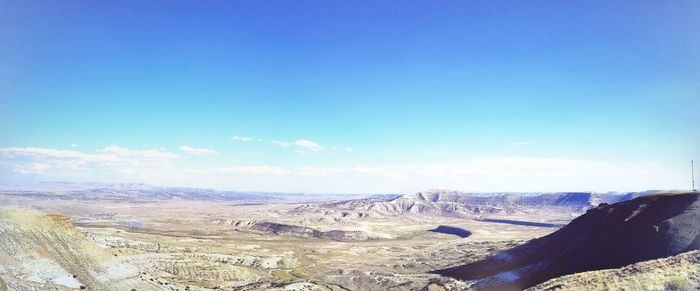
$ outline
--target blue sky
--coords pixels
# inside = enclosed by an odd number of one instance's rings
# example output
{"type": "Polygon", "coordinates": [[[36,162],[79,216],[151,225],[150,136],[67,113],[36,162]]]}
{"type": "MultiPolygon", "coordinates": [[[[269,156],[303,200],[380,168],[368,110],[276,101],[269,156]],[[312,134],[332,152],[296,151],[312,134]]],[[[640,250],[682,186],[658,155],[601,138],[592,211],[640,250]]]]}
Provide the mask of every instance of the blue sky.
{"type": "Polygon", "coordinates": [[[598,1],[574,2],[534,1],[400,1],[211,1],[206,5],[192,1],[60,1],[3,1],[0,5],[0,184],[63,180],[68,181],[136,182],[246,190],[329,192],[397,192],[437,188],[485,191],[635,190],[650,188],[688,188],[688,160],[700,157],[698,132],[700,101],[700,2],[682,1],[661,4],[655,1],[598,1]]]}

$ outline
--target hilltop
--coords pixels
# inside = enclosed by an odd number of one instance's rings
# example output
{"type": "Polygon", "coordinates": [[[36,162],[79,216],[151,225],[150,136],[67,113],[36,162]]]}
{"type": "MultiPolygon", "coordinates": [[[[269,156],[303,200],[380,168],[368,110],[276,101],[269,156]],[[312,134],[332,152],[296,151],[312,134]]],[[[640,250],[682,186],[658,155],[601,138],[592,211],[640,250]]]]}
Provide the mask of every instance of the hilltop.
{"type": "Polygon", "coordinates": [[[628,290],[689,290],[700,287],[700,251],[692,251],[674,256],[632,264],[621,268],[585,272],[559,277],[527,289],[528,291],[547,290],[607,290],[611,289],[628,290]]]}
{"type": "Polygon", "coordinates": [[[0,284],[0,291],[5,283],[10,290],[52,290],[75,289],[106,290],[111,289],[130,290],[134,288],[152,290],[156,286],[140,281],[138,269],[112,254],[109,250],[100,248],[74,227],[70,219],[60,214],[50,214],[46,215],[32,212],[0,209],[0,267],[0,276],[5,282],[0,284]]]}
{"type": "Polygon", "coordinates": [[[588,211],[561,229],[551,234],[495,255],[484,260],[469,264],[436,271],[439,274],[463,280],[472,280],[475,288],[509,290],[526,288],[559,276],[594,270],[616,268],[643,261],[673,256],[700,248],[700,201],[696,192],[689,193],[663,194],[648,195],[613,204],[604,203],[588,211]]]}

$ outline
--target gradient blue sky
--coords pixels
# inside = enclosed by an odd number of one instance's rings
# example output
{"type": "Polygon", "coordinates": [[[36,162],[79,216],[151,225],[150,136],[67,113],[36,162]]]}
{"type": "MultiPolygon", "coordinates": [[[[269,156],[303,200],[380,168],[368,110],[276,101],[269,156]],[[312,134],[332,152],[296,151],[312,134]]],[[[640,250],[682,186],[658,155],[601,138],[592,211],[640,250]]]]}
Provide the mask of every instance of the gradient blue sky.
{"type": "Polygon", "coordinates": [[[225,1],[95,1],[1,1],[0,6],[0,184],[54,181],[148,182],[153,184],[249,190],[330,192],[395,192],[440,188],[480,191],[637,190],[648,188],[689,188],[689,159],[700,159],[700,116],[700,1],[443,1],[225,1]]]}

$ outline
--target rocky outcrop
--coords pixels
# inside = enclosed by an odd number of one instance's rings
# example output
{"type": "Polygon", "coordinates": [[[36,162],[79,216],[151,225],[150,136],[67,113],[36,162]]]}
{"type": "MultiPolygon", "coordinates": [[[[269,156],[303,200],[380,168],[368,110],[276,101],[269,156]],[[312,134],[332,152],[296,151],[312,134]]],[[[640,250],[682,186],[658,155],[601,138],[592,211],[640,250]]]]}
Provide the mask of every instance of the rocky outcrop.
{"type": "Polygon", "coordinates": [[[684,252],[700,249],[700,203],[697,192],[674,194],[658,194],[640,197],[610,205],[604,203],[590,210],[561,229],[547,236],[533,240],[525,244],[498,254],[485,260],[461,266],[435,271],[439,274],[463,280],[473,280],[476,288],[509,290],[526,288],[558,276],[588,271],[620,267],[637,262],[671,256],[684,252]]]}
{"type": "Polygon", "coordinates": [[[143,289],[145,286],[137,278],[139,273],[137,268],[112,255],[108,250],[99,247],[74,227],[70,219],[62,215],[52,214],[47,215],[31,212],[0,209],[0,267],[0,274],[10,290],[59,290],[72,289],[109,290],[113,288],[128,290],[135,288],[143,289]]]}
{"type": "Polygon", "coordinates": [[[336,230],[322,231],[314,228],[302,226],[265,221],[245,220],[234,220],[230,221],[218,220],[214,224],[225,224],[233,226],[236,230],[246,230],[279,235],[285,235],[309,238],[323,238],[342,241],[351,241],[376,239],[377,237],[371,235],[364,231],[356,230],[336,230]]]}

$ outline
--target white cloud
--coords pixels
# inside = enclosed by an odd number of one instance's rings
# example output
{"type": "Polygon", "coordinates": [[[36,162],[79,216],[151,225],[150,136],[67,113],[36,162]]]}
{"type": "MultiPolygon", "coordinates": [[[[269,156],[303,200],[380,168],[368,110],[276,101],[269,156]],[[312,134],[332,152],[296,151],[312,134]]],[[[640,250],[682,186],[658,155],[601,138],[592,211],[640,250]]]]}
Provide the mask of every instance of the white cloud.
{"type": "Polygon", "coordinates": [[[180,147],[180,151],[193,155],[206,155],[215,154],[219,153],[217,151],[205,148],[199,148],[191,147],[187,145],[184,145],[180,147]]]}
{"type": "Polygon", "coordinates": [[[295,150],[294,151],[298,153],[302,153],[315,152],[325,150],[319,143],[312,141],[304,139],[300,139],[293,142],[288,142],[284,141],[274,140],[268,141],[272,144],[282,147],[287,147],[294,146],[295,150]]]}
{"type": "Polygon", "coordinates": [[[42,174],[44,173],[52,167],[48,164],[44,163],[28,163],[30,164],[23,165],[19,165],[12,170],[14,171],[21,174],[42,174]]]}
{"type": "MultiPolygon", "coordinates": [[[[110,182],[119,181],[133,181],[164,185],[271,191],[330,192],[402,192],[435,188],[442,188],[472,191],[610,191],[629,191],[649,189],[670,189],[687,187],[687,174],[684,167],[676,168],[644,163],[628,163],[567,159],[539,158],[495,158],[463,160],[444,164],[361,165],[330,167],[309,165],[294,167],[287,167],[276,165],[213,165],[196,168],[181,166],[175,163],[178,156],[163,149],[132,149],[113,145],[92,153],[36,147],[20,148],[16,147],[0,148],[0,182],[10,182],[23,177],[49,178],[70,181],[82,180],[110,182]]],[[[304,148],[313,148],[310,143],[303,147],[294,144],[292,149],[306,152],[304,148]]]]}
{"type": "Polygon", "coordinates": [[[271,140],[270,143],[281,147],[287,147],[291,145],[291,143],[282,141],[275,140],[271,140]]]}
{"type": "MultiPolygon", "coordinates": [[[[253,139],[255,138],[240,136],[234,136],[230,138],[231,140],[236,141],[247,142],[255,140],[253,139]]],[[[258,141],[260,141],[259,138],[258,141]]]]}
{"type": "Polygon", "coordinates": [[[377,166],[323,167],[312,166],[294,167],[262,166],[258,167],[225,167],[226,171],[221,168],[192,170],[190,173],[208,174],[201,179],[212,179],[210,183],[219,183],[225,179],[236,181],[235,175],[243,173],[260,176],[259,182],[242,179],[237,179],[237,184],[228,186],[270,191],[345,192],[402,192],[435,188],[441,188],[471,191],[505,191],[522,192],[545,191],[633,191],[649,189],[670,189],[684,186],[683,172],[653,164],[621,163],[566,159],[534,158],[492,158],[472,160],[454,164],[395,165],[377,166]]]}
{"type": "Polygon", "coordinates": [[[75,148],[79,147],[78,146],[77,144],[71,144],[70,147],[75,148]]]}
{"type": "Polygon", "coordinates": [[[320,144],[309,140],[302,139],[295,141],[293,144],[301,149],[305,151],[313,151],[311,152],[320,151],[324,149],[320,144]]]}
{"type": "MultiPolygon", "coordinates": [[[[230,139],[232,140],[248,142],[246,141],[256,141],[262,143],[267,143],[275,145],[281,147],[287,148],[291,147],[296,153],[306,154],[312,152],[317,152],[326,150],[326,148],[317,142],[306,139],[298,139],[292,142],[288,141],[278,140],[268,140],[256,138],[244,137],[239,136],[235,136],[230,139]]],[[[335,146],[331,146],[333,147],[327,148],[332,151],[337,151],[342,148],[335,146]]],[[[344,150],[348,152],[353,150],[349,147],[345,147],[344,150]]]]}
{"type": "Polygon", "coordinates": [[[101,152],[113,154],[122,157],[134,158],[155,159],[161,159],[165,160],[177,158],[178,156],[163,149],[151,149],[135,150],[122,147],[115,145],[111,145],[104,148],[101,152]]]}
{"type": "Polygon", "coordinates": [[[185,170],[186,173],[198,175],[250,175],[273,176],[283,176],[288,174],[287,170],[281,167],[275,166],[223,166],[219,167],[200,169],[189,169],[185,170]]]}
{"type": "Polygon", "coordinates": [[[6,157],[19,158],[34,158],[38,159],[41,158],[64,159],[71,160],[69,159],[79,160],[87,162],[113,162],[119,160],[117,156],[109,154],[87,154],[73,150],[61,150],[50,148],[28,147],[26,148],[10,147],[8,148],[0,148],[0,154],[6,157]]]}
{"type": "Polygon", "coordinates": [[[172,161],[178,156],[162,149],[130,149],[114,145],[110,145],[94,153],[85,153],[73,150],[63,150],[48,148],[29,147],[25,148],[12,147],[6,148],[0,148],[0,172],[5,170],[24,175],[40,175],[44,177],[66,177],[70,178],[103,176],[114,178],[152,177],[164,173],[165,169],[170,167],[172,161]]]}

